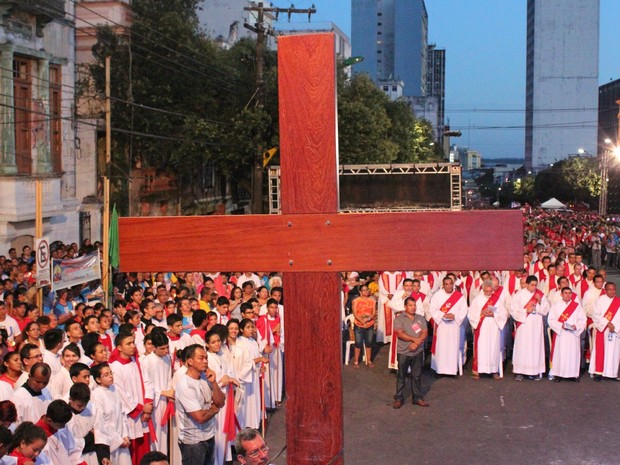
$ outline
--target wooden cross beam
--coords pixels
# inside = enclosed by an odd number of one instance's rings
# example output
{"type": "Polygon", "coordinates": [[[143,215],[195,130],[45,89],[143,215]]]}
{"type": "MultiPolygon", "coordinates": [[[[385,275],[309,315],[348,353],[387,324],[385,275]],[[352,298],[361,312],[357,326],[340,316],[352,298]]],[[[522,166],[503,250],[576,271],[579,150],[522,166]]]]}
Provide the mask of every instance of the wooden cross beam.
{"type": "Polygon", "coordinates": [[[342,419],[340,277],[338,271],[363,270],[403,270],[516,269],[522,267],[522,217],[520,211],[351,214],[339,214],[335,44],[332,33],[280,37],[278,46],[282,215],[267,216],[120,218],[119,225],[121,267],[123,271],[215,270],[226,271],[283,271],[286,302],[287,456],[289,465],[338,465],[344,463],[342,419]]]}

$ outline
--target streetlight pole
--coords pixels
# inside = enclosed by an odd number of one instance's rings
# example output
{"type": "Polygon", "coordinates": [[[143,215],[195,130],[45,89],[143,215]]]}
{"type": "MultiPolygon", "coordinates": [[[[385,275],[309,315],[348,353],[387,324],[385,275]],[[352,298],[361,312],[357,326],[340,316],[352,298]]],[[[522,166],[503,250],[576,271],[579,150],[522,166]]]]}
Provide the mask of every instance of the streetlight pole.
{"type": "MultiPolygon", "coordinates": [[[[599,202],[599,215],[604,217],[607,213],[608,191],[607,187],[608,181],[607,179],[608,175],[608,166],[609,150],[607,146],[606,146],[602,154],[601,167],[601,186],[599,202]]],[[[605,141],[607,145],[611,142],[608,138],[605,141]]]]}

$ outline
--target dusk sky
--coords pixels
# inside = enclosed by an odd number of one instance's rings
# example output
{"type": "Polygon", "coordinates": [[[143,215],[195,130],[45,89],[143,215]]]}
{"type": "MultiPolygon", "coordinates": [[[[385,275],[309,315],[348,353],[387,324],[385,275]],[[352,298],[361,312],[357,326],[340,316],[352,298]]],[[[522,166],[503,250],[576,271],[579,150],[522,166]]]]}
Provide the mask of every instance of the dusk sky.
{"type": "MultiPolygon", "coordinates": [[[[428,42],[446,49],[446,115],[452,129],[460,129],[464,135],[459,139],[452,139],[456,143],[481,152],[484,158],[513,157],[523,158],[524,153],[526,22],[526,0],[426,0],[429,22],[428,42]],[[478,129],[491,126],[500,129],[478,129]]],[[[599,80],[601,84],[620,78],[620,52],[617,21],[620,16],[620,0],[600,0],[600,39],[599,80]]],[[[313,16],[312,22],[322,23],[332,21],[350,36],[351,26],[351,0],[294,0],[295,8],[309,8],[313,3],[317,9],[317,14],[313,16]]],[[[290,4],[281,0],[274,0],[275,6],[286,7],[290,4]]],[[[294,21],[303,23],[302,16],[298,14],[294,21]]]]}

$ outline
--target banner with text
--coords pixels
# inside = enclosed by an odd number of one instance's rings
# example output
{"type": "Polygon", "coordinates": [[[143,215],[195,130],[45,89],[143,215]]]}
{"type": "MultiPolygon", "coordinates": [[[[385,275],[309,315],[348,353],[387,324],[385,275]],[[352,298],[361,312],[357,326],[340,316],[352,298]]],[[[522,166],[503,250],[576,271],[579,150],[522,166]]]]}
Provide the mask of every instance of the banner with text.
{"type": "Polygon", "coordinates": [[[52,290],[55,291],[61,289],[69,288],[73,286],[101,278],[101,272],[99,254],[98,252],[94,252],[75,259],[54,259],[52,266],[52,290]]]}

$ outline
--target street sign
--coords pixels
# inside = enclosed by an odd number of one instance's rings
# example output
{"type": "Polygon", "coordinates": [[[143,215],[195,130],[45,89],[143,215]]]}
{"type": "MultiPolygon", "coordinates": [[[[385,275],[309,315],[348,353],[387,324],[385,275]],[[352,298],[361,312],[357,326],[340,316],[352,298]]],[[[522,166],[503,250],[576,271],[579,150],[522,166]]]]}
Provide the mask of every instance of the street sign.
{"type": "Polygon", "coordinates": [[[35,240],[36,262],[37,266],[36,279],[36,286],[39,288],[51,284],[51,274],[50,270],[51,256],[48,237],[44,237],[35,240]]]}

